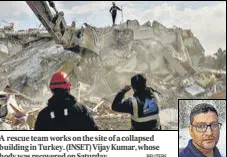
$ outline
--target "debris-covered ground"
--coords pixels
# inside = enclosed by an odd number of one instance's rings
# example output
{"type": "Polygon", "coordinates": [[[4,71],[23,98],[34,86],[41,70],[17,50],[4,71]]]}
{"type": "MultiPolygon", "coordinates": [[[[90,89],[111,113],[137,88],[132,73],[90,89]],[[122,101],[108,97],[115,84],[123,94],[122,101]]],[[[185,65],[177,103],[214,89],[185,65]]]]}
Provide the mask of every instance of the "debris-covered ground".
{"type": "MultiPolygon", "coordinates": [[[[226,51],[219,49],[217,53],[213,56],[205,56],[203,48],[199,41],[190,30],[186,30],[179,28],[167,28],[155,20],[152,24],[148,22],[140,26],[135,19],[119,26],[108,28],[93,28],[97,33],[100,47],[99,56],[91,53],[87,53],[82,56],[74,52],[66,50],[60,45],[57,45],[50,37],[41,35],[40,32],[19,34],[17,32],[7,33],[3,30],[0,31],[0,90],[2,90],[8,85],[14,91],[10,94],[16,94],[16,100],[24,109],[29,114],[28,121],[31,128],[34,124],[34,120],[39,110],[44,107],[51,94],[48,88],[49,80],[53,73],[59,70],[69,74],[72,81],[72,87],[71,91],[77,98],[80,102],[87,104],[94,117],[101,129],[108,130],[126,130],[130,129],[130,115],[113,112],[110,108],[111,104],[116,93],[127,84],[130,84],[130,78],[135,74],[140,73],[144,73],[148,80],[147,84],[161,93],[160,98],[160,116],[163,130],[174,130],[178,128],[178,99],[213,98],[226,98],[226,51]]],[[[128,96],[133,93],[129,93],[128,96]]]]}

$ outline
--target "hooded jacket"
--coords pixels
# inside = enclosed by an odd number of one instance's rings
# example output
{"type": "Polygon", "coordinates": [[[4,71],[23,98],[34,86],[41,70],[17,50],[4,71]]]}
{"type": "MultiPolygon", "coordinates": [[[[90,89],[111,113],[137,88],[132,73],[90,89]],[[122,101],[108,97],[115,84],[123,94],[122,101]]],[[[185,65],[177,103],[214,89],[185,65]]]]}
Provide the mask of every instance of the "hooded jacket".
{"type": "Polygon", "coordinates": [[[95,123],[92,117],[85,106],[86,105],[80,104],[78,104],[75,98],[71,95],[67,93],[60,96],[58,95],[53,95],[48,101],[48,106],[41,110],[37,118],[37,120],[35,124],[35,130],[98,130],[98,128],[95,123]]]}

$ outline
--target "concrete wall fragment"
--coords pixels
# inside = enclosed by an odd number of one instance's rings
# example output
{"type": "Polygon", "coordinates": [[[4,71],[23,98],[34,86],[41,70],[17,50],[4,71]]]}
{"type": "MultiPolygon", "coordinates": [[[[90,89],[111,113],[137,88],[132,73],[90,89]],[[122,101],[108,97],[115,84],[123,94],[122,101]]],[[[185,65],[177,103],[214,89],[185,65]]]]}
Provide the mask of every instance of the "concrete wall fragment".
{"type": "Polygon", "coordinates": [[[163,48],[160,52],[161,55],[167,60],[169,64],[180,76],[184,76],[187,72],[184,68],[180,63],[180,62],[176,60],[176,59],[171,56],[169,49],[163,48]]]}
{"type": "Polygon", "coordinates": [[[9,51],[8,52],[8,47],[5,45],[0,43],[0,53],[2,53],[8,55],[9,51]]]}
{"type": "Polygon", "coordinates": [[[128,26],[126,27],[130,29],[131,27],[131,29],[134,28],[138,28],[139,26],[139,22],[136,20],[127,20],[126,25],[128,26]]]}

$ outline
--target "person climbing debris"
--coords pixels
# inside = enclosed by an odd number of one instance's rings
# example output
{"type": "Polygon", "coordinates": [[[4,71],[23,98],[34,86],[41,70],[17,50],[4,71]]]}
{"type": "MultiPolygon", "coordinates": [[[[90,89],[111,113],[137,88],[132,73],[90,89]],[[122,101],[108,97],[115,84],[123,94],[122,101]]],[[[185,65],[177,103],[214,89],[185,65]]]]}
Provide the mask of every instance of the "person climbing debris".
{"type": "Polygon", "coordinates": [[[93,118],[88,111],[87,107],[85,105],[81,104],[78,103],[75,97],[70,94],[70,89],[71,83],[67,74],[63,72],[55,72],[51,79],[49,88],[50,88],[53,95],[48,101],[48,106],[41,110],[39,114],[38,115],[37,120],[35,124],[35,130],[98,130],[98,128],[95,123],[93,118]]]}
{"type": "Polygon", "coordinates": [[[115,21],[117,14],[117,10],[123,11],[121,10],[123,9],[121,9],[117,6],[116,6],[115,2],[112,2],[113,6],[109,9],[111,10],[109,10],[112,15],[112,17],[113,25],[111,26],[115,26],[115,21]]]}
{"type": "Polygon", "coordinates": [[[146,87],[146,78],[141,74],[137,74],[131,78],[131,85],[132,86],[127,85],[122,89],[120,91],[116,96],[112,104],[112,110],[119,112],[127,113],[131,114],[131,130],[160,130],[161,128],[159,114],[158,101],[158,97],[156,93],[160,93],[150,87],[146,87]],[[132,88],[134,92],[133,96],[128,98],[129,99],[123,100],[123,99],[126,93],[131,90],[131,86],[132,88]]]}

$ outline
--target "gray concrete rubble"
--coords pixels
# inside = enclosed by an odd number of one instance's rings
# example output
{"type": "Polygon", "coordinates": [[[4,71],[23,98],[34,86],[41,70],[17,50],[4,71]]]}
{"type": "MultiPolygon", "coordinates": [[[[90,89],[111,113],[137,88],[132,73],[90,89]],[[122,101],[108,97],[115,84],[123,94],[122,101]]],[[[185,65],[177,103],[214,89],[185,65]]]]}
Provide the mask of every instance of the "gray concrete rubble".
{"type": "Polygon", "coordinates": [[[204,92],[205,92],[205,89],[200,86],[196,84],[192,85],[188,87],[185,88],[185,91],[193,96],[195,96],[204,92]]]}
{"type": "MultiPolygon", "coordinates": [[[[114,27],[99,28],[91,27],[96,33],[96,42],[99,47],[99,56],[93,52],[77,53],[66,50],[60,45],[58,45],[49,37],[44,35],[40,35],[34,31],[26,34],[19,32],[0,32],[0,55],[4,55],[4,59],[0,59],[0,90],[4,90],[7,85],[13,89],[13,93],[17,93],[15,98],[28,114],[28,121],[30,128],[34,127],[35,118],[40,109],[46,106],[47,101],[50,97],[51,93],[48,88],[49,80],[53,73],[60,70],[69,74],[72,82],[71,93],[81,102],[87,104],[94,117],[101,129],[119,130],[125,130],[130,129],[130,115],[113,112],[110,108],[113,99],[117,92],[127,84],[130,84],[130,78],[135,74],[140,73],[144,73],[148,79],[147,84],[161,93],[160,98],[160,116],[163,130],[174,130],[178,127],[176,115],[177,115],[178,99],[188,98],[189,99],[217,97],[217,92],[219,97],[227,98],[225,93],[226,87],[226,51],[219,49],[217,53],[212,57],[206,56],[203,48],[199,41],[190,30],[186,30],[178,27],[168,28],[156,21],[146,23],[141,26],[137,20],[129,20],[125,23],[114,27]],[[204,91],[203,92],[187,90],[187,87],[194,87],[195,85],[204,91]]],[[[125,96],[128,97],[132,95],[132,90],[125,96]]]]}
{"type": "Polygon", "coordinates": [[[2,53],[8,55],[8,49],[6,45],[2,44],[0,44],[0,53],[2,53]]]}
{"type": "Polygon", "coordinates": [[[4,60],[7,56],[8,55],[8,51],[9,51],[7,46],[3,43],[0,42],[0,63],[4,61],[4,60]]]}
{"type": "Polygon", "coordinates": [[[1,130],[10,130],[7,128],[10,128],[14,130],[27,130],[30,128],[27,122],[27,115],[21,105],[18,104],[15,97],[15,94],[11,93],[10,94],[7,90],[6,92],[0,91],[0,126],[1,130]]]}

